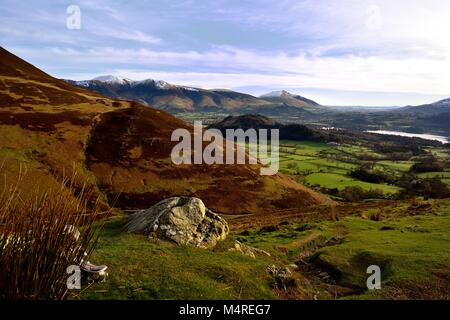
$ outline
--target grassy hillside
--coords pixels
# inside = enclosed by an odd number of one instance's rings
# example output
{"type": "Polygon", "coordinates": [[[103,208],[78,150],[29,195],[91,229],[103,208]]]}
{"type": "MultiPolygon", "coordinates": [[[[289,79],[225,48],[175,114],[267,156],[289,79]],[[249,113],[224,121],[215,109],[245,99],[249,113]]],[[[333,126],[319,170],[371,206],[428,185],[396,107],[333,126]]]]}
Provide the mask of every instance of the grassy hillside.
{"type": "MultiPolygon", "coordinates": [[[[158,242],[149,241],[145,236],[123,234],[123,228],[126,218],[112,218],[107,224],[91,260],[109,265],[109,276],[107,282],[86,288],[80,295],[72,298],[105,299],[269,299],[274,297],[268,284],[270,278],[265,273],[265,267],[270,261],[266,259],[257,261],[237,253],[223,251],[219,248],[212,251],[176,245],[162,241],[158,242]]],[[[220,246],[226,246],[230,240],[220,246]]]]}
{"type": "Polygon", "coordinates": [[[447,199],[428,203],[400,202],[390,208],[376,207],[360,207],[359,211],[348,212],[337,221],[327,220],[317,222],[306,220],[295,222],[266,225],[253,229],[241,229],[237,220],[232,223],[232,232],[225,242],[213,250],[208,250],[176,246],[170,243],[150,241],[143,236],[122,233],[126,219],[122,217],[112,218],[107,224],[92,258],[95,262],[104,263],[110,266],[110,275],[106,283],[92,285],[71,298],[108,299],[244,299],[290,298],[305,299],[321,298],[325,299],[344,298],[356,299],[449,298],[450,243],[448,239],[450,227],[450,203],[447,199]],[[273,281],[266,271],[268,265],[282,266],[296,263],[300,269],[294,273],[298,286],[285,291],[273,289],[273,281]],[[236,238],[245,243],[268,251],[272,256],[259,256],[255,259],[235,252],[227,252],[236,238]],[[379,264],[382,269],[382,291],[368,291],[365,286],[367,277],[366,268],[372,264],[379,264]]]}
{"type": "Polygon", "coordinates": [[[194,195],[202,199],[208,207],[217,212],[229,214],[263,213],[268,214],[278,211],[280,202],[291,208],[308,206],[314,204],[325,204],[329,201],[324,197],[311,191],[282,175],[268,176],[261,176],[259,172],[260,165],[182,165],[176,166],[171,162],[170,155],[172,148],[176,143],[171,141],[171,133],[178,128],[193,129],[189,125],[160,111],[142,107],[136,107],[102,114],[91,132],[89,143],[86,149],[87,168],[96,175],[100,188],[112,199],[117,197],[119,206],[125,208],[144,208],[172,195],[194,195]]]}

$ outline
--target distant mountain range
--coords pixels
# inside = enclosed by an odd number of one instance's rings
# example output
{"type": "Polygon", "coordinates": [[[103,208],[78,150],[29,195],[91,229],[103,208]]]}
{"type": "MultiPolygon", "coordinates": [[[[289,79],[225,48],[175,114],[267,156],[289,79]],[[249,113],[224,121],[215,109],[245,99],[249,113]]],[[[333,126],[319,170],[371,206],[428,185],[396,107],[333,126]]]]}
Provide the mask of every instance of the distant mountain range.
{"type": "Polygon", "coordinates": [[[416,113],[426,115],[434,115],[446,112],[450,112],[450,98],[438,101],[434,103],[417,106],[409,106],[399,109],[398,111],[402,112],[411,113],[416,113]]]}
{"type": "Polygon", "coordinates": [[[299,123],[359,130],[392,130],[422,133],[426,132],[441,135],[450,136],[450,98],[426,105],[401,107],[390,109],[356,107],[352,108],[340,108],[325,106],[299,95],[293,94],[283,90],[271,92],[258,97],[243,93],[222,89],[215,89],[211,90],[172,84],[164,81],[150,79],[138,81],[112,76],[102,76],[89,80],[81,81],[65,80],[66,82],[81,88],[89,90],[111,98],[129,100],[177,114],[195,112],[209,112],[218,116],[223,113],[236,115],[251,114],[257,114],[271,117],[282,123],[299,123]]]}
{"type": "Polygon", "coordinates": [[[219,89],[210,90],[171,84],[164,81],[151,79],[140,81],[135,81],[128,79],[111,76],[102,76],[89,80],[80,81],[66,80],[69,83],[77,86],[95,91],[111,98],[119,98],[132,100],[172,112],[189,111],[215,111],[219,110],[232,111],[244,109],[248,110],[271,109],[285,106],[303,109],[312,111],[322,108],[326,108],[316,102],[298,95],[292,94],[286,91],[273,92],[269,94],[258,97],[229,90],[219,89]]]}
{"type": "MultiPolygon", "coordinates": [[[[73,85],[94,91],[111,98],[117,98],[136,101],[151,106],[171,112],[202,112],[215,111],[242,112],[246,113],[257,112],[269,115],[281,114],[285,115],[311,113],[361,111],[367,112],[378,111],[383,111],[382,108],[373,109],[360,107],[356,109],[326,107],[310,99],[289,92],[284,90],[271,92],[257,97],[247,94],[225,89],[205,89],[172,84],[165,81],[150,79],[139,81],[108,75],[88,80],[79,81],[69,80],[64,80],[73,85]]],[[[434,115],[450,111],[450,98],[433,103],[417,106],[409,106],[384,110],[389,112],[428,115],[434,115]]]]}

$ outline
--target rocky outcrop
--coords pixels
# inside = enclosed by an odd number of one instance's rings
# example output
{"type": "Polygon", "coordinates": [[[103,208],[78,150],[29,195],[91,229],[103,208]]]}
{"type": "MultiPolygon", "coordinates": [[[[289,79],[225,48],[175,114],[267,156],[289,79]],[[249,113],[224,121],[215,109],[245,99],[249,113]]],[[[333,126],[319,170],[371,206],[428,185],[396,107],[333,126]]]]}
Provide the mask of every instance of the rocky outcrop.
{"type": "Polygon", "coordinates": [[[192,197],[172,197],[164,200],[160,202],[148,209],[141,210],[129,216],[129,220],[126,226],[126,231],[134,233],[144,233],[150,237],[172,241],[180,245],[186,245],[204,248],[210,248],[215,246],[217,242],[225,239],[229,231],[228,223],[219,216],[206,208],[202,200],[192,197]]]}
{"type": "Polygon", "coordinates": [[[297,286],[297,283],[291,271],[288,267],[277,267],[274,265],[272,265],[267,268],[268,273],[272,276],[274,280],[273,284],[275,288],[282,289],[286,290],[289,287],[293,287],[297,286]]]}
{"type": "Polygon", "coordinates": [[[238,252],[251,257],[254,258],[258,255],[262,255],[269,256],[271,254],[261,249],[249,246],[240,242],[236,240],[234,244],[234,247],[229,249],[229,251],[234,252],[238,252]]]}

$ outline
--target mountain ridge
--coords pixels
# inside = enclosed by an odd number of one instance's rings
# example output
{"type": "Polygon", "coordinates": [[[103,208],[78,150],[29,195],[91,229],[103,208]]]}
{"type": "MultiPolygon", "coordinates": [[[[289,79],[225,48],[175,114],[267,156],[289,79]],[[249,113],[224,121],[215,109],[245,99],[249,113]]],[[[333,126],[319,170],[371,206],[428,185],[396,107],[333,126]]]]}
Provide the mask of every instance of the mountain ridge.
{"type": "Polygon", "coordinates": [[[293,94],[285,90],[275,91],[259,96],[262,98],[275,104],[281,104],[287,106],[301,108],[312,111],[317,110],[324,109],[327,108],[314,101],[297,94],[293,94]]]}
{"type": "Polygon", "coordinates": [[[244,109],[250,110],[267,109],[275,108],[283,106],[287,106],[310,110],[314,110],[322,106],[309,99],[296,95],[289,94],[284,96],[280,99],[257,97],[247,94],[225,89],[206,89],[172,84],[162,80],[147,79],[138,81],[112,76],[101,76],[90,80],[75,81],[73,80],[64,80],[70,84],[92,90],[112,98],[121,98],[128,99],[151,105],[170,112],[191,111],[204,111],[223,110],[234,111],[244,109]]]}
{"type": "Polygon", "coordinates": [[[415,106],[407,106],[395,111],[406,113],[418,113],[426,115],[435,115],[441,113],[450,112],[450,98],[446,98],[432,103],[415,106]]]}

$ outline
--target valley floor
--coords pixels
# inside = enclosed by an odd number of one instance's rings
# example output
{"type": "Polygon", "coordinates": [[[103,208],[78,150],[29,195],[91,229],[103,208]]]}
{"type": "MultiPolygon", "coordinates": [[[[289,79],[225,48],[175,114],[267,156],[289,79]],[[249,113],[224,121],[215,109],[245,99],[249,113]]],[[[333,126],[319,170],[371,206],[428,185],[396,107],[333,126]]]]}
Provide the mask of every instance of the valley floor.
{"type": "MultiPolygon", "coordinates": [[[[396,194],[401,188],[393,185],[378,183],[371,183],[362,181],[355,178],[350,175],[351,171],[356,169],[359,165],[370,163],[374,164],[374,168],[392,177],[398,177],[409,172],[412,166],[417,162],[412,159],[405,161],[393,160],[385,155],[375,152],[368,147],[356,145],[332,145],[325,143],[306,141],[280,141],[280,171],[284,173],[292,176],[301,183],[307,186],[341,190],[347,187],[359,187],[366,191],[371,190],[379,190],[385,194],[396,194]],[[362,155],[370,156],[373,160],[367,161],[359,160],[362,155]]],[[[419,174],[420,178],[436,178],[440,179],[445,183],[450,186],[450,172],[446,169],[448,171],[440,172],[434,172],[419,174]]],[[[427,150],[442,162],[446,162],[450,160],[450,155],[448,149],[434,147],[427,150]]]]}

